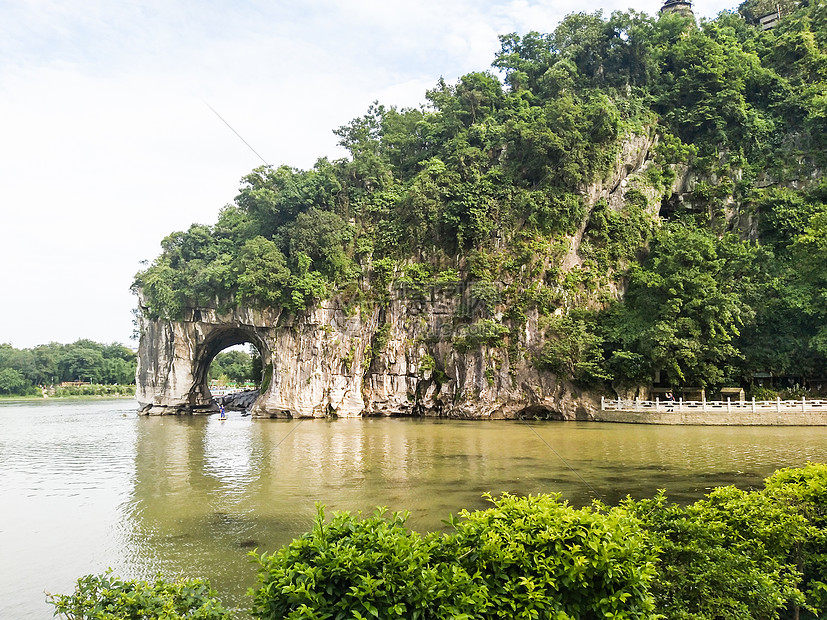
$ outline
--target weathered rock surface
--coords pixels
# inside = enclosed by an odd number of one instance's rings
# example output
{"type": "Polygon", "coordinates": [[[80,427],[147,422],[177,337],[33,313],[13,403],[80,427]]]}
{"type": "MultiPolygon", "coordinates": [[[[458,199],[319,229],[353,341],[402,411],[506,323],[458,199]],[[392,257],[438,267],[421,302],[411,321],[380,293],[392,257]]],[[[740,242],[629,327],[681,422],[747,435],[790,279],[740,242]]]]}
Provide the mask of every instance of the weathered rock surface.
{"type": "Polygon", "coordinates": [[[139,354],[137,398],[144,413],[208,413],[217,409],[206,387],[206,372],[214,355],[230,344],[251,341],[258,347],[266,369],[263,387],[252,409],[253,415],[273,417],[305,417],[383,415],[414,415],[471,418],[512,418],[523,415],[571,419],[589,419],[599,406],[599,397],[584,393],[549,373],[538,371],[523,353],[510,358],[504,350],[484,347],[459,353],[450,342],[456,329],[468,329],[457,310],[464,297],[451,286],[449,291],[428,291],[432,298],[416,300],[400,295],[386,307],[363,315],[357,310],[352,316],[335,298],[300,316],[273,316],[270,326],[262,325],[262,315],[242,310],[222,315],[204,311],[183,321],[143,321],[139,354]]]}
{"type": "Polygon", "coordinates": [[[223,405],[227,410],[244,411],[250,410],[259,397],[260,391],[255,389],[250,389],[220,396],[213,398],[218,405],[223,405]]]}

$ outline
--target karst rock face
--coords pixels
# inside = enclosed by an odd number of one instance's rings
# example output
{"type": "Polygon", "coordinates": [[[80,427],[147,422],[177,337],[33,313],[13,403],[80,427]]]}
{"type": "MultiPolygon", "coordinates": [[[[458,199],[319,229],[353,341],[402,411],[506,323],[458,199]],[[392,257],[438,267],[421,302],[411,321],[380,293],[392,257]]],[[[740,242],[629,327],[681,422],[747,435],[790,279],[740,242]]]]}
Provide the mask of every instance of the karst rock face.
{"type": "Polygon", "coordinates": [[[531,317],[521,337],[521,353],[509,355],[505,348],[482,345],[458,351],[451,339],[459,328],[466,334],[473,325],[457,326],[457,317],[465,298],[457,285],[430,291],[418,299],[403,295],[371,310],[348,309],[335,298],[299,315],[239,309],[223,315],[208,309],[190,310],[183,321],[142,320],[137,373],[137,397],[143,414],[208,413],[217,410],[207,388],[206,374],[213,357],[227,346],[251,341],[261,353],[264,371],[261,393],[252,409],[253,415],[268,417],[306,417],[384,415],[411,415],[479,418],[552,417],[562,419],[589,419],[599,405],[599,397],[584,393],[550,373],[538,371],[525,352],[537,341],[536,320],[531,317]]]}
{"type": "MultiPolygon", "coordinates": [[[[600,395],[578,389],[564,378],[538,368],[535,362],[544,340],[537,313],[529,311],[524,326],[511,329],[507,342],[499,342],[475,332],[482,316],[489,316],[488,325],[499,323],[500,313],[474,307],[471,283],[460,282],[414,290],[397,287],[374,296],[373,304],[351,305],[337,296],[296,315],[281,309],[256,310],[242,307],[223,314],[211,308],[188,309],[182,321],[140,319],[141,338],[138,352],[137,397],[144,414],[207,413],[217,409],[207,387],[206,374],[213,357],[227,346],[251,341],[259,350],[264,368],[261,393],[252,408],[253,415],[269,417],[306,417],[384,415],[413,415],[476,418],[548,417],[562,419],[591,419],[599,407],[600,395]]],[[[647,135],[631,135],[624,143],[608,176],[582,189],[588,205],[604,200],[611,209],[622,209],[627,191],[634,188],[646,195],[655,216],[664,194],[641,184],[657,139],[652,131],[647,135]]],[[[563,272],[583,264],[578,252],[586,221],[569,240],[569,249],[558,265],[563,272]]],[[[677,185],[668,195],[674,196],[688,190],[677,185]]],[[[620,281],[610,293],[621,296],[620,281]]]]}

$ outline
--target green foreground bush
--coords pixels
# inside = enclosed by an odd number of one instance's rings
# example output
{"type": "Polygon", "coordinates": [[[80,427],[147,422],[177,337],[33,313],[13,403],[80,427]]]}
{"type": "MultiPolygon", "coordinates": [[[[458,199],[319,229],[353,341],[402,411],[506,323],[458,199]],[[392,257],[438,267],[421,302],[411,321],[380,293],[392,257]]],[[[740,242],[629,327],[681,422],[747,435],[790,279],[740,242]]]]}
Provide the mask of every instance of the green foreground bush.
{"type": "Polygon", "coordinates": [[[574,510],[556,495],[521,498],[507,495],[491,500],[493,507],[485,511],[462,512],[459,519],[450,520],[455,533],[421,536],[404,528],[405,515],[395,513],[387,520],[380,511],[364,521],[347,513],[337,513],[328,525],[321,510],[312,531],[271,555],[257,556],[260,587],[254,594],[253,616],[264,619],[333,618],[553,618],[561,620],[589,617],[647,618],[655,607],[649,585],[655,574],[655,554],[637,520],[624,508],[593,507],[574,510]]]}
{"type": "Polygon", "coordinates": [[[55,615],[72,620],[230,620],[231,614],[216,598],[216,593],[206,581],[199,579],[184,579],[170,582],[158,576],[153,583],[139,580],[123,581],[107,572],[102,575],[88,575],[78,580],[75,593],[71,595],[50,595],[50,601],[55,607],[55,615]]]}
{"type": "MultiPolygon", "coordinates": [[[[581,509],[572,508],[557,495],[487,497],[493,505],[485,511],[463,512],[449,520],[450,532],[421,535],[405,528],[406,514],[378,512],[367,518],[338,511],[327,521],[322,507],[311,531],[272,554],[251,554],[258,567],[258,587],[251,591],[253,616],[263,620],[372,618],[453,619],[555,619],[774,620],[827,618],[827,465],[810,464],[805,467],[780,470],[766,480],[763,491],[743,491],[733,487],[720,487],[686,508],[668,501],[664,492],[649,500],[626,500],[614,508],[598,502],[581,509]]],[[[128,618],[145,619],[228,618],[230,614],[214,601],[212,591],[205,582],[122,582],[106,577],[82,577],[74,595],[51,597],[57,612],[72,620],[128,618]]]]}

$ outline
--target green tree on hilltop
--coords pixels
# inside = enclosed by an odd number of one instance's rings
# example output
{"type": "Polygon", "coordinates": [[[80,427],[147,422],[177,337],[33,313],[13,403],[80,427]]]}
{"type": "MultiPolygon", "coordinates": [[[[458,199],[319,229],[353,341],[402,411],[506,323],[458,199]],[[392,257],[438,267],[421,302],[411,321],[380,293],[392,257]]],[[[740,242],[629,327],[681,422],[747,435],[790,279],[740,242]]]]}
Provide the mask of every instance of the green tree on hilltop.
{"type": "Polygon", "coordinates": [[[733,376],[732,364],[740,355],[732,343],[749,312],[739,293],[739,279],[750,274],[732,273],[729,268],[734,262],[725,260],[727,246],[748,249],[730,236],[720,240],[709,233],[677,223],[666,226],[656,234],[648,259],[632,271],[630,284],[624,303],[617,304],[610,314],[606,335],[614,360],[609,362],[620,370],[624,369],[621,360],[633,353],[641,354],[646,361],[649,377],[654,369],[663,370],[673,385],[719,385],[733,376]]]}

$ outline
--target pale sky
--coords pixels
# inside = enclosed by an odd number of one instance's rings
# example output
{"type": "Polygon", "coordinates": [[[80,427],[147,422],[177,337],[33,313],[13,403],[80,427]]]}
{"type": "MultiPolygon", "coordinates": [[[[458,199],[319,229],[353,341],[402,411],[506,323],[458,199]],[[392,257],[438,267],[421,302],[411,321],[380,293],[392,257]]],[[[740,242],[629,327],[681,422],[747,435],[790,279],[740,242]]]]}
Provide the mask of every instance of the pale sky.
{"type": "MultiPolygon", "coordinates": [[[[658,0],[612,0],[587,6],[573,0],[420,0],[412,3],[393,0],[232,0],[0,0],[0,340],[21,348],[54,341],[66,343],[82,338],[131,345],[133,296],[128,289],[141,261],[156,258],[162,237],[195,223],[214,224],[220,208],[235,198],[241,177],[263,162],[210,111],[209,104],[270,164],[309,168],[319,156],[343,157],[332,130],[363,114],[373,101],[396,106],[418,106],[441,75],[451,84],[464,73],[488,69],[499,46],[497,34],[552,31],[565,14],[581,11],[637,9],[654,15],[661,4],[658,0]]],[[[695,15],[708,18],[737,5],[709,0],[694,3],[695,15]]]]}

